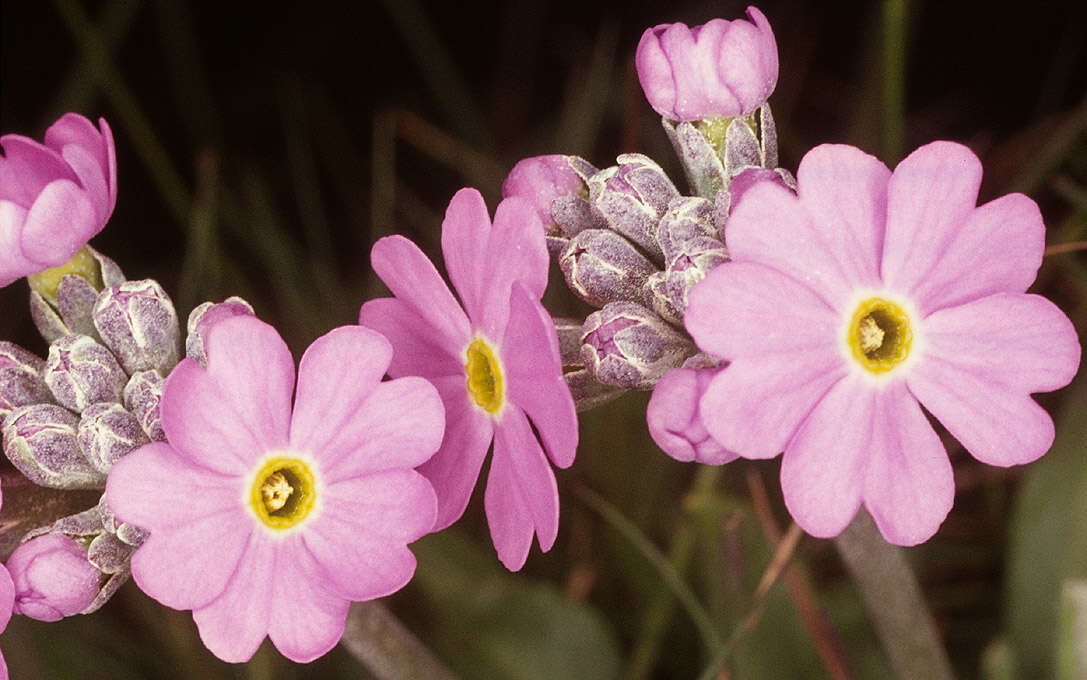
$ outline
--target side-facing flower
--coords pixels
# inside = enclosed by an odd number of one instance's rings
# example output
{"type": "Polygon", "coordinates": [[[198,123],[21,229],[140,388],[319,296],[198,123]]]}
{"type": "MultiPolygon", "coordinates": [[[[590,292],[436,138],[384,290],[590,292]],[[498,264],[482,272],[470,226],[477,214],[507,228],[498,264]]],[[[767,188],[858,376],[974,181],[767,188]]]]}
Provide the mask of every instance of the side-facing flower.
{"type": "Polygon", "coordinates": [[[420,375],[434,382],[446,407],[447,429],[440,450],[420,470],[434,484],[439,504],[436,531],[450,525],[463,514],[492,440],[495,446],[484,501],[492,539],[501,562],[512,571],[523,567],[535,532],[542,550],[549,550],[557,536],[559,511],[556,481],[547,459],[565,469],[574,459],[578,433],[573,400],[564,382],[555,325],[539,302],[547,283],[548,263],[542,226],[532,205],[517,197],[505,199],[497,208],[493,225],[481,195],[475,189],[463,189],[451,200],[442,226],[442,247],[447,271],[464,307],[459,304],[431,262],[414,243],[400,236],[384,237],[372,247],[372,267],[396,297],[372,300],[361,306],[360,323],[383,332],[396,348],[389,375],[420,375]],[[529,418],[538,432],[544,448],[530,427],[529,418]]]}
{"type": "Polygon", "coordinates": [[[0,286],[6,286],[16,279],[67,263],[105,225],[115,207],[117,187],[116,155],[112,133],[105,119],[99,119],[99,129],[79,114],[70,113],[63,116],[47,130],[43,144],[24,136],[11,134],[0,137],[4,153],[0,160],[0,286]]]}
{"type": "Polygon", "coordinates": [[[285,657],[304,663],[326,653],[342,636],[349,602],[384,596],[408,583],[416,561],[406,544],[431,531],[437,510],[433,489],[413,468],[427,460],[440,445],[444,423],[441,403],[434,387],[418,377],[381,382],[394,353],[389,343],[376,332],[358,326],[337,328],[313,342],[301,359],[295,388],[295,367],[288,348],[274,328],[247,314],[219,321],[204,334],[207,368],[192,359],[183,359],[164,382],[160,417],[169,443],[150,443],[124,457],[111,469],[106,494],[118,520],[145,528],[151,533],[130,561],[139,588],[160,602],[175,609],[191,609],[203,641],[216,656],[233,663],[249,659],[267,634],[285,657]]]}
{"type": "Polygon", "coordinates": [[[703,25],[690,28],[683,23],[663,24],[645,30],[636,51],[636,67],[643,90],[651,106],[662,116],[672,121],[690,121],[715,117],[730,117],[750,114],[766,101],[776,85],[778,74],[778,58],[776,42],[768,21],[756,7],[748,7],[747,13],[752,21],[715,19],[703,25]]]}
{"type": "Polygon", "coordinates": [[[748,458],[769,458],[784,450],[781,480],[785,503],[798,524],[820,538],[839,534],[863,503],[889,542],[910,546],[932,537],[952,506],[954,489],[951,465],[944,447],[919,406],[923,405],[978,461],[1004,466],[1029,462],[1046,453],[1055,435],[1052,419],[1029,395],[1066,386],[1077,371],[1081,350],[1072,323],[1051,301],[1025,292],[1035,278],[1044,251],[1044,225],[1037,205],[1025,195],[1009,194],[977,207],[982,168],[975,154],[960,144],[936,141],[915,151],[892,171],[876,159],[850,146],[824,145],[809,151],[799,166],[797,195],[771,181],[752,186],[731,213],[724,236],[733,261],[719,266],[691,291],[685,324],[702,350],[731,362],[708,386],[699,404],[703,425],[722,446],[748,458]]]}

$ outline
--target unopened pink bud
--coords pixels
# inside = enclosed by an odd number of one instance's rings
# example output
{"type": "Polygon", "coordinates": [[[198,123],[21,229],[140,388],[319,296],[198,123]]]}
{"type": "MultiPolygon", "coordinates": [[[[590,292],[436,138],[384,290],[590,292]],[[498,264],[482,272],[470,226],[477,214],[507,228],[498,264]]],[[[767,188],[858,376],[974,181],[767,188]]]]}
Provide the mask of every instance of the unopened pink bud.
{"type": "Polygon", "coordinates": [[[55,621],[81,612],[88,607],[98,594],[102,573],[88,561],[86,550],[69,537],[59,534],[47,534],[23,543],[11,554],[7,566],[15,586],[14,612],[42,621],[55,621]]]}

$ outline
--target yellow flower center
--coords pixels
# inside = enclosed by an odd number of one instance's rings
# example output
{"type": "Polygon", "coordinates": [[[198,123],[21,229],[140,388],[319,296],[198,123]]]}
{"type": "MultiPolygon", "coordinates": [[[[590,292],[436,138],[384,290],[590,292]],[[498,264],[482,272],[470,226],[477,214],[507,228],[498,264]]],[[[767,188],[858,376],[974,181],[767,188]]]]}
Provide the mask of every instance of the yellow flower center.
{"type": "Polygon", "coordinates": [[[500,364],[493,350],[487,342],[481,338],[477,338],[466,349],[466,375],[468,392],[478,406],[492,415],[497,413],[503,405],[504,394],[503,377],[500,364]]]}
{"type": "Polygon", "coordinates": [[[900,304],[883,298],[873,297],[862,301],[853,314],[847,333],[847,343],[855,360],[864,368],[874,374],[882,374],[890,371],[901,364],[908,358],[914,338],[909,316],[900,304]]]}
{"type": "Polygon", "coordinates": [[[249,497],[249,504],[257,518],[269,528],[279,530],[288,529],[303,521],[313,510],[316,500],[316,479],[309,465],[301,459],[287,456],[275,456],[267,459],[260,469],[256,472],[249,497]]]}

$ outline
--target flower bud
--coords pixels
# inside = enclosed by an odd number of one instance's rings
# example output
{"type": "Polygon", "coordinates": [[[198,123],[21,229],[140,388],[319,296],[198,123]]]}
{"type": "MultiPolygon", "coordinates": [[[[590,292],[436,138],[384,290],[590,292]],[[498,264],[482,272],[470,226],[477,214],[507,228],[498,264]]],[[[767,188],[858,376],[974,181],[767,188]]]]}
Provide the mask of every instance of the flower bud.
{"type": "Polygon", "coordinates": [[[17,406],[52,402],[53,398],[42,378],[41,374],[45,366],[45,361],[28,351],[10,342],[0,340],[0,419],[17,406]]]}
{"type": "Polygon", "coordinates": [[[136,372],[130,378],[123,391],[123,405],[137,420],[150,441],[167,441],[161,423],[160,404],[164,382],[163,378],[154,370],[136,372]]]}
{"type": "Polygon", "coordinates": [[[620,300],[642,300],[644,296],[643,288],[646,280],[656,269],[629,241],[611,230],[592,229],[581,232],[571,240],[559,259],[559,265],[571,290],[588,303],[600,308],[608,302],[620,300]]]}
{"type": "Polygon", "coordinates": [[[98,517],[103,529],[107,532],[114,535],[125,544],[135,547],[139,547],[149,535],[147,531],[134,525],[126,523],[117,523],[115,515],[109,505],[107,495],[103,493],[96,507],[91,509],[98,517]]]}
{"type": "Polygon", "coordinates": [[[690,121],[716,116],[737,116],[750,114],[765,102],[775,87],[778,75],[778,58],[776,42],[766,17],[756,8],[750,6],[747,11],[751,21],[714,19],[703,25],[690,28],[681,23],[659,25],[644,31],[636,51],[636,64],[639,80],[649,103],[661,116],[674,121],[690,121]]]}
{"type": "Polygon", "coordinates": [[[728,185],[728,179],[717,150],[700,130],[693,124],[687,121],[675,123],[663,118],[662,125],[684,169],[685,174],[692,191],[703,198],[711,199],[728,185]]]}
{"type": "Polygon", "coordinates": [[[66,266],[56,269],[60,274],[54,277],[55,283],[48,285],[35,285],[33,276],[27,278],[32,282],[29,303],[32,318],[42,337],[50,344],[65,335],[78,334],[98,336],[93,324],[93,308],[97,300],[98,292],[105,286],[117,285],[125,280],[123,272],[114,261],[89,246],[85,246],[73,259],[84,260],[88,255],[94,263],[84,262],[83,271],[69,271],[66,266]]]}
{"type": "Polygon", "coordinates": [[[179,360],[180,333],[178,319],[170,298],[156,281],[147,279],[139,281],[130,281],[105,289],[99,296],[93,312],[94,324],[106,345],[113,351],[128,375],[143,370],[154,369],[166,376],[179,360]]]}
{"type": "Polygon", "coordinates": [[[129,379],[111,352],[86,335],[69,335],[58,340],[51,345],[43,377],[59,404],[79,413],[92,404],[100,402],[120,402],[123,388],[129,379]]]}
{"type": "Polygon", "coordinates": [[[118,403],[99,403],[91,406],[83,411],[77,433],[78,441],[85,457],[96,469],[105,474],[109,472],[115,462],[128,453],[146,443],[150,443],[150,439],[144,432],[138,419],[118,403]]]}
{"type": "Polygon", "coordinates": [[[679,196],[677,189],[658,164],[643,154],[623,154],[617,158],[619,164],[598,172],[589,179],[590,202],[603,217],[609,228],[623,235],[643,249],[651,258],[660,259],[661,252],[656,240],[657,223],[671,201],[679,196]]]}
{"type": "Polygon", "coordinates": [[[117,536],[105,532],[98,535],[92,540],[87,549],[86,558],[97,570],[104,574],[114,574],[128,569],[130,557],[135,550],[134,546],[122,542],[117,536]]]}
{"type": "MultiPolygon", "coordinates": [[[[556,199],[569,197],[580,200],[585,209],[583,215],[588,217],[587,189],[584,178],[574,168],[572,164],[577,164],[582,171],[588,170],[587,176],[595,174],[598,170],[579,157],[560,155],[546,155],[522,159],[513,167],[502,186],[502,197],[518,196],[526,199],[535,207],[548,234],[560,234],[564,231],[554,218],[552,206],[556,199]]],[[[568,238],[581,230],[576,228],[578,220],[574,220],[575,231],[564,233],[568,238]]]]}
{"type": "Polygon", "coordinates": [[[238,296],[233,296],[220,303],[205,302],[193,309],[189,316],[187,323],[186,356],[193,359],[202,365],[206,365],[206,358],[203,339],[209,328],[215,323],[223,319],[241,315],[254,315],[254,310],[248,302],[238,296]]]}
{"type": "Polygon", "coordinates": [[[82,612],[92,603],[98,594],[102,579],[100,572],[88,559],[86,550],[74,540],[62,534],[46,534],[32,539],[20,545],[12,554],[7,563],[16,591],[13,611],[38,620],[51,622],[82,612]]]}
{"type": "Polygon", "coordinates": [[[56,307],[62,321],[70,334],[97,335],[93,320],[93,312],[99,293],[99,289],[95,288],[93,283],[81,277],[68,275],[62,278],[56,294],[56,307]]]}
{"type": "Polygon", "coordinates": [[[630,302],[613,302],[587,317],[583,326],[582,343],[582,357],[586,367],[600,382],[628,389],[650,389],[669,370],[678,366],[697,351],[691,340],[675,329],[653,312],[638,304],[630,302]]]}
{"type": "Polygon", "coordinates": [[[16,408],[6,417],[3,424],[4,452],[19,471],[31,481],[41,486],[68,489],[102,487],[105,482],[105,475],[93,468],[83,455],[77,440],[78,418],[62,407],[49,404],[38,404],[16,408]]]}
{"type": "Polygon", "coordinates": [[[566,372],[563,377],[573,397],[577,411],[587,411],[614,400],[626,391],[613,385],[606,385],[600,382],[587,370],[583,368],[577,370],[566,372]]]}
{"type": "Polygon", "coordinates": [[[647,281],[651,308],[666,319],[674,323],[681,324],[690,288],[705,277],[710,270],[729,259],[724,244],[719,240],[715,205],[706,199],[695,197],[683,197],[673,201],[669,210],[662,218],[658,230],[658,238],[665,256],[666,270],[653,275],[647,281]]]}
{"type": "Polygon", "coordinates": [[[699,402],[704,391],[719,369],[702,369],[680,368],[669,372],[657,383],[647,408],[647,422],[650,434],[659,447],[674,459],[686,462],[694,461],[705,464],[718,465],[735,459],[738,455],[725,449],[709,435],[699,415],[699,402]]]}

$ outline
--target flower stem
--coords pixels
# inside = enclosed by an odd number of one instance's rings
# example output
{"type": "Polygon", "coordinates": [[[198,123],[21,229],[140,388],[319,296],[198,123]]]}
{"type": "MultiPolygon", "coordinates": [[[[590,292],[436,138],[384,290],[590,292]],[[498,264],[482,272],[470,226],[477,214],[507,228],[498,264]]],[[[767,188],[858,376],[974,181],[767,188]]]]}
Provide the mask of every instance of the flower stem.
{"type": "Polygon", "coordinates": [[[95,506],[101,495],[101,490],[58,490],[35,485],[16,471],[0,471],[0,486],[3,490],[3,511],[0,517],[0,559],[6,559],[29,530],[50,524],[60,518],[95,506]]]}
{"type": "Polygon", "coordinates": [[[365,667],[377,680],[411,680],[417,678],[426,678],[434,680],[452,680],[457,677],[382,604],[376,601],[353,603],[350,608],[341,645],[365,667]]]}
{"type": "Polygon", "coordinates": [[[870,516],[861,509],[850,526],[835,539],[838,551],[861,593],[876,632],[898,678],[925,678],[931,680],[951,680],[954,676],[945,650],[939,640],[933,620],[918,583],[901,549],[885,542],[870,516]]]}
{"type": "Polygon", "coordinates": [[[905,90],[906,58],[905,45],[907,14],[907,0],[885,0],[883,4],[883,20],[884,30],[883,43],[884,73],[883,84],[883,156],[886,162],[893,165],[902,157],[905,135],[905,90]]]}
{"type": "Polygon", "coordinates": [[[1046,248],[1044,252],[1044,256],[1048,256],[1073,252],[1084,250],[1087,250],[1087,241],[1076,241],[1074,242],[1070,242],[1055,244],[1046,248]]]}

